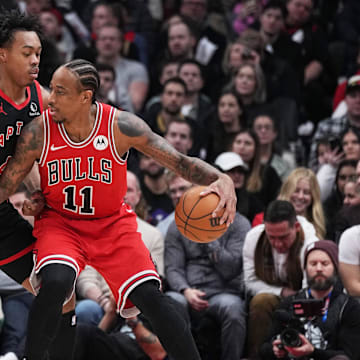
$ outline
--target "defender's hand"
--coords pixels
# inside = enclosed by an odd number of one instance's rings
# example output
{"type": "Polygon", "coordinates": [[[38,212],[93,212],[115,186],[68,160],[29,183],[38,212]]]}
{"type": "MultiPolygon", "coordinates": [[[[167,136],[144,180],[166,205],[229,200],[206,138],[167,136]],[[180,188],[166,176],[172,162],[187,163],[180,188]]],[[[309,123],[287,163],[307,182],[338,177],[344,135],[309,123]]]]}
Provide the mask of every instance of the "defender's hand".
{"type": "Polygon", "coordinates": [[[212,192],[216,193],[220,198],[218,205],[214,211],[212,215],[215,218],[220,211],[225,207],[224,213],[220,220],[220,224],[226,223],[227,226],[230,226],[234,220],[236,211],[236,201],[237,201],[235,193],[234,185],[232,180],[229,176],[225,174],[221,174],[219,179],[209,185],[200,195],[205,196],[212,192]]]}

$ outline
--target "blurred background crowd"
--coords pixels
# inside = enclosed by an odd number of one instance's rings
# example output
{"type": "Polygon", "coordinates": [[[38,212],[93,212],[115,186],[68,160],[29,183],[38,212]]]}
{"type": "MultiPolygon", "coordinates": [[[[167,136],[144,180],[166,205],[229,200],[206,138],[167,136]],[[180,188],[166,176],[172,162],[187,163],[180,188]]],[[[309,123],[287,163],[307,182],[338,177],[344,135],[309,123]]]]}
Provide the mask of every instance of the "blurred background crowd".
{"type": "MultiPolygon", "coordinates": [[[[112,1],[70,0],[1,0],[0,6],[7,9],[14,8],[39,18],[43,31],[40,71],[38,81],[47,88],[52,74],[59,65],[75,58],[84,58],[96,64],[101,79],[98,100],[137,114],[146,121],[153,131],[164,137],[180,152],[201,158],[229,174],[234,182],[238,199],[237,210],[241,217],[237,224],[238,228],[226,236],[242,244],[249,228],[262,224],[265,209],[275,199],[290,201],[298,215],[304,218],[311,224],[318,239],[330,239],[338,244],[343,231],[360,223],[360,2],[356,0],[116,0],[112,1]]],[[[189,285],[181,287],[174,273],[174,261],[184,268],[187,261],[202,264],[203,258],[210,260],[209,272],[220,270],[215,267],[219,260],[211,257],[218,243],[187,249],[184,244],[181,255],[174,247],[174,215],[174,208],[179,198],[192,184],[168,172],[152,159],[131,149],[128,161],[128,192],[125,200],[132,206],[138,215],[139,228],[164,280],[164,289],[184,295],[189,285]],[[196,254],[190,261],[189,253],[196,254]]],[[[84,337],[98,339],[110,334],[106,341],[121,349],[118,359],[165,359],[167,354],[147,327],[138,328],[146,319],[133,319],[127,323],[117,318],[107,285],[93,269],[86,269],[78,280],[78,322],[91,323],[105,332],[85,333],[84,337]],[[147,331],[156,341],[146,343],[149,351],[136,331],[147,331]]],[[[5,279],[0,281],[0,293],[5,313],[0,354],[16,354],[18,345],[25,334],[25,326],[12,324],[24,322],[32,296],[5,279]]],[[[229,359],[217,346],[219,341],[213,341],[213,352],[205,350],[217,327],[211,316],[203,322],[190,313],[198,345],[204,359],[229,359]]],[[[200,314],[208,305],[191,300],[209,295],[210,290],[202,294],[196,293],[185,297],[189,307],[200,314]]],[[[242,275],[242,247],[223,263],[237,263],[238,275],[242,275]]],[[[12,202],[20,204],[27,194],[20,188],[12,202]]],[[[243,285],[230,291],[245,299],[243,285]]],[[[246,355],[245,344],[240,344],[240,354],[246,355]]],[[[179,272],[185,280],[189,274],[185,270],[179,272]]],[[[225,274],[219,274],[223,284],[225,274]]]]}

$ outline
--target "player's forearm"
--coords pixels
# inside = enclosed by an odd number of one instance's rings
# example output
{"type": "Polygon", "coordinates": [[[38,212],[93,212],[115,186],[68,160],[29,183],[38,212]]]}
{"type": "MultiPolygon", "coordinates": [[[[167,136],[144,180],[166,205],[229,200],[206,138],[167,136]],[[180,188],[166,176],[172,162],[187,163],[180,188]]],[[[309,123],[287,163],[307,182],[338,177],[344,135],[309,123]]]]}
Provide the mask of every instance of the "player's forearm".
{"type": "Polygon", "coordinates": [[[185,156],[181,156],[176,166],[172,170],[185,179],[195,184],[202,185],[208,185],[217,180],[224,175],[219,171],[215,168],[204,161],[198,158],[191,157],[185,156]]]}
{"type": "Polygon", "coordinates": [[[22,181],[25,177],[25,175],[21,176],[11,176],[11,172],[6,169],[4,173],[0,176],[0,203],[1,203],[8,199],[11,195],[15,193],[17,189],[20,185],[22,181]]]}

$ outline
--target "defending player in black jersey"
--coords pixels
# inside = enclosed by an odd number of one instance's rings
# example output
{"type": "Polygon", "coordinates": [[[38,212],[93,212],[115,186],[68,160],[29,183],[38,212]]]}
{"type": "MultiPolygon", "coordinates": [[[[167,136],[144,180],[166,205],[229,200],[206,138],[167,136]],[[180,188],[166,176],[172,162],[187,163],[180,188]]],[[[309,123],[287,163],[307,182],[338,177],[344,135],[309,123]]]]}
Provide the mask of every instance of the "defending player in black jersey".
{"type": "MultiPolygon", "coordinates": [[[[40,38],[40,27],[36,19],[25,16],[16,11],[7,12],[3,11],[0,14],[0,177],[9,159],[13,155],[18,137],[26,124],[36,117],[40,115],[43,109],[47,108],[48,94],[46,90],[42,88],[36,80],[39,70],[40,55],[42,48],[40,38]]],[[[0,269],[25,287],[30,290],[28,279],[33,267],[33,256],[32,252],[34,240],[31,225],[21,217],[10,202],[6,201],[0,204],[0,269]]],[[[54,347],[59,359],[71,359],[72,340],[75,334],[64,336],[75,330],[69,326],[73,311],[63,315],[63,323],[59,326],[66,327],[67,331],[62,331],[54,343],[54,347]],[[66,346],[61,345],[66,341],[66,346]]],[[[39,184],[38,172],[32,171],[33,176],[26,182],[33,185],[29,190],[34,190],[34,184],[39,184]]]]}

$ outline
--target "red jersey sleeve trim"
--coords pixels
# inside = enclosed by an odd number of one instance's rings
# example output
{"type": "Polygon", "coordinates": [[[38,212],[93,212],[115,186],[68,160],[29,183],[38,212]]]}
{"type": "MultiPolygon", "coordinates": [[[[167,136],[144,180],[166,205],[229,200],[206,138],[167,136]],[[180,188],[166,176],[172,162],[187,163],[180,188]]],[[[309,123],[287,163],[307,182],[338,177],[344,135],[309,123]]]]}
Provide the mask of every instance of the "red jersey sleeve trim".
{"type": "Polygon", "coordinates": [[[123,159],[119,154],[118,154],[115,143],[115,138],[113,128],[114,130],[114,124],[115,120],[116,110],[113,106],[111,108],[109,116],[110,121],[108,122],[109,126],[108,132],[109,134],[110,149],[113,156],[115,160],[118,164],[122,165],[126,164],[127,159],[129,154],[129,151],[127,151],[123,159]]]}
{"type": "Polygon", "coordinates": [[[50,138],[50,134],[49,115],[48,110],[46,110],[46,111],[42,113],[42,118],[44,129],[44,138],[43,147],[39,161],[39,166],[44,166],[49,150],[50,138]]]}

